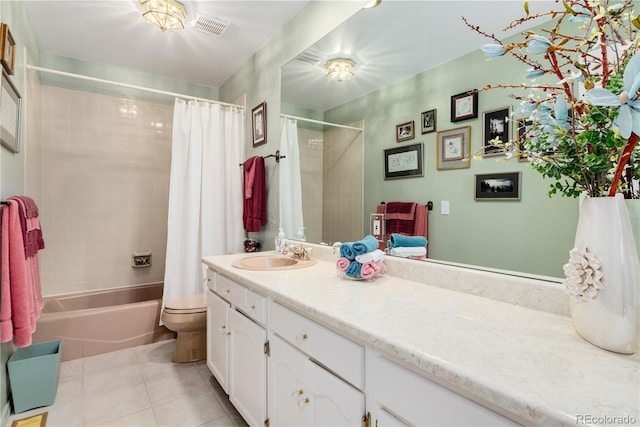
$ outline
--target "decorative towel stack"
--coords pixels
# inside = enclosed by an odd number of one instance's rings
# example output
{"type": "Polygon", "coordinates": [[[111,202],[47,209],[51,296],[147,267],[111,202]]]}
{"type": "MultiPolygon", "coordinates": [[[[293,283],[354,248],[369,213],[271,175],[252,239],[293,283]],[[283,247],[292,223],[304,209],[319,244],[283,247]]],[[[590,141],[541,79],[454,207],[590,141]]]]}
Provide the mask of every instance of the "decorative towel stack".
{"type": "Polygon", "coordinates": [[[385,255],[384,252],[378,249],[379,243],[375,237],[369,235],[359,241],[344,243],[340,246],[340,257],[336,263],[337,268],[348,277],[352,279],[369,279],[385,272],[386,268],[383,261],[385,255]]]}
{"type": "Polygon", "coordinates": [[[392,233],[389,240],[387,242],[387,247],[390,255],[401,257],[416,259],[426,259],[426,251],[427,239],[422,236],[408,236],[396,233],[392,233]]]}

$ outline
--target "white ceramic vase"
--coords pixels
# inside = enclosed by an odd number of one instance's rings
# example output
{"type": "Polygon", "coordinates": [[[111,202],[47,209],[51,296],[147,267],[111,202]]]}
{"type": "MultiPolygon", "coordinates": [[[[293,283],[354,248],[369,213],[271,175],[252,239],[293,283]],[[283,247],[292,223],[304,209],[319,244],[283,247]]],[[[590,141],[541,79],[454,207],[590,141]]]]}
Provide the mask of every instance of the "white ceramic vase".
{"type": "Polygon", "coordinates": [[[569,263],[564,266],[566,278],[564,283],[570,296],[570,309],[575,329],[585,340],[599,347],[618,353],[631,354],[637,351],[640,343],[640,261],[624,199],[617,196],[612,197],[587,198],[582,202],[576,234],[574,248],[571,252],[569,263]]]}

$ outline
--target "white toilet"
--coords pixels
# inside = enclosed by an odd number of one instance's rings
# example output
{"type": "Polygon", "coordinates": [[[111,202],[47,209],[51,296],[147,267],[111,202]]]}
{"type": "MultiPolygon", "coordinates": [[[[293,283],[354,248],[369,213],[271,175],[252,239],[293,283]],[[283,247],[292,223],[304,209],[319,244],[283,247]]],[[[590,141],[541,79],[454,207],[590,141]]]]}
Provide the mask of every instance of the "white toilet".
{"type": "Polygon", "coordinates": [[[203,293],[166,302],[161,315],[164,325],[169,329],[177,333],[177,337],[176,346],[172,358],[172,362],[179,363],[197,361],[206,359],[206,294],[203,293]]]}

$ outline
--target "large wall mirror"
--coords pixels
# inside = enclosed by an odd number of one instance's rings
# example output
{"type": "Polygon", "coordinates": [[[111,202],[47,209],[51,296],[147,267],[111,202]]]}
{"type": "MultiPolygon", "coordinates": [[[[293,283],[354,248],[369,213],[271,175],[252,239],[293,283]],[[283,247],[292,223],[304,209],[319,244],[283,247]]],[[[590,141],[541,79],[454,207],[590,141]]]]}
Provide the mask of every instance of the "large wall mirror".
{"type": "MultiPolygon", "coordinates": [[[[470,160],[469,168],[439,169],[436,159],[440,133],[461,127],[470,132],[471,154],[482,149],[484,112],[518,107],[507,91],[480,92],[478,103],[478,117],[458,122],[450,121],[451,96],[492,83],[522,82],[527,66],[509,58],[487,61],[478,48],[487,41],[464,25],[462,15],[499,38],[518,37],[500,30],[524,13],[522,1],[383,1],[374,9],[363,9],[282,68],[282,113],[315,121],[299,121],[299,144],[316,157],[306,166],[302,158],[303,175],[315,167],[314,176],[302,190],[308,241],[328,243],[358,239],[369,232],[369,216],[380,202],[407,201],[422,203],[433,201],[434,209],[428,213],[429,259],[559,278],[573,243],[578,213],[578,200],[547,196],[550,183],[523,161],[496,156],[470,160]],[[422,143],[424,168],[421,175],[385,180],[384,150],[422,143]],[[476,174],[518,173],[521,184],[519,199],[475,200],[476,174]],[[327,77],[326,62],[337,58],[347,58],[355,64],[352,79],[336,81],[327,77]],[[436,111],[436,131],[422,134],[422,112],[436,111]],[[409,139],[397,138],[396,126],[414,121],[414,136],[409,139]],[[348,126],[342,129],[321,122],[335,123],[348,126]],[[448,204],[448,214],[442,207],[448,204]]],[[[530,2],[531,13],[558,6],[554,1],[530,2]]]]}

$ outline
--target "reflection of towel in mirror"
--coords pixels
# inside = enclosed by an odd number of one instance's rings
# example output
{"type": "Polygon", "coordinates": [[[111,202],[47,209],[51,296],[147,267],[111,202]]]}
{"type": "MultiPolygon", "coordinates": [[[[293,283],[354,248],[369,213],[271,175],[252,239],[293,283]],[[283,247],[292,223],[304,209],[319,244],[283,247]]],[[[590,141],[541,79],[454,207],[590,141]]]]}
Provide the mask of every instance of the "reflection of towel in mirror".
{"type": "Polygon", "coordinates": [[[414,234],[416,216],[415,218],[416,202],[390,202],[385,205],[384,210],[387,232],[409,234],[409,235],[414,234]]]}
{"type": "Polygon", "coordinates": [[[259,232],[262,225],[267,224],[267,201],[265,171],[264,158],[260,156],[255,156],[246,160],[243,164],[244,190],[243,193],[243,223],[245,231],[254,232],[259,232]]]}
{"type": "Polygon", "coordinates": [[[403,257],[421,257],[426,256],[426,247],[397,247],[390,249],[390,255],[394,256],[403,257]]]}
{"type": "Polygon", "coordinates": [[[392,233],[387,243],[387,248],[392,249],[398,247],[425,247],[427,244],[427,239],[422,236],[408,236],[400,234],[392,233]]]}

